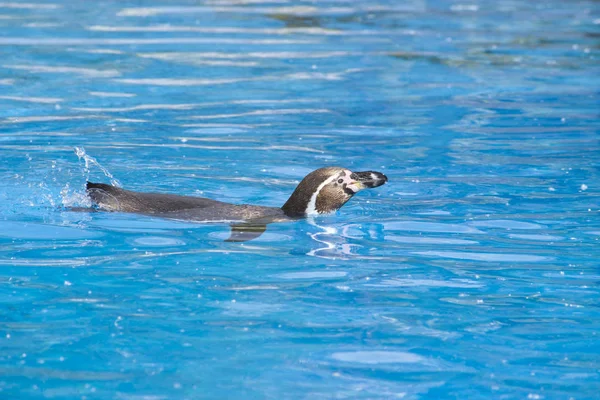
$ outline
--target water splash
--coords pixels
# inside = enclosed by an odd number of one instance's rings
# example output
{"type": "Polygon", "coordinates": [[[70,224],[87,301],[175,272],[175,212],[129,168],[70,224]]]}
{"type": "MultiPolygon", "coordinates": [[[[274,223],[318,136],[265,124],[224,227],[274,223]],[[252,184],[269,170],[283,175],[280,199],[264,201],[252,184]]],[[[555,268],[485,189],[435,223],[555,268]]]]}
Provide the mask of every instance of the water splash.
{"type": "Polygon", "coordinates": [[[75,146],[74,149],[76,155],[78,156],[79,160],[84,160],[85,166],[84,171],[86,175],[86,181],[89,176],[90,170],[90,166],[95,166],[99,168],[110,181],[111,185],[115,186],[120,187],[122,186],[120,182],[103,166],[93,157],[87,154],[84,148],[75,146]]]}
{"type": "Polygon", "coordinates": [[[67,182],[60,192],[61,200],[63,207],[67,208],[76,207],[91,207],[92,205],[91,199],[88,197],[85,191],[77,191],[71,188],[69,183],[67,182]]]}

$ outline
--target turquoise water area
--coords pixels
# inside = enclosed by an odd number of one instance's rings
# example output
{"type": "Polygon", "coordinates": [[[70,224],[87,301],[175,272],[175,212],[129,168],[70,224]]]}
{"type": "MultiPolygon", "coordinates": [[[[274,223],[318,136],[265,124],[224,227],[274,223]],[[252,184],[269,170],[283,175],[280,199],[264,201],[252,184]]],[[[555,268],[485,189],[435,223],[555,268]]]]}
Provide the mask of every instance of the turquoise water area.
{"type": "Polygon", "coordinates": [[[64,1],[0,2],[0,399],[309,399],[324,398],[485,399],[593,399],[600,391],[600,152],[599,93],[600,7],[598,1],[424,1],[348,0],[64,1]],[[270,226],[261,238],[243,244],[224,242],[230,228],[225,224],[196,224],[118,213],[71,212],[67,208],[89,206],[84,194],[85,180],[119,184],[128,189],[202,196],[231,202],[281,206],[306,172],[326,165],[385,172],[389,184],[359,194],[334,215],[270,226]]]}

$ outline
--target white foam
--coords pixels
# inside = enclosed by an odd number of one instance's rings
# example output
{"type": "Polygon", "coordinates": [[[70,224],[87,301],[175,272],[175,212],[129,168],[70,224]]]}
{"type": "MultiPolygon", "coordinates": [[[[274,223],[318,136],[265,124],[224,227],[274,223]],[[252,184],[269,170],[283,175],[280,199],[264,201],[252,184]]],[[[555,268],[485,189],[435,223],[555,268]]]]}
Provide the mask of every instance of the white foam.
{"type": "Polygon", "coordinates": [[[90,199],[85,192],[81,192],[73,191],[70,187],[69,183],[67,183],[60,192],[61,202],[64,207],[91,207],[92,203],[90,199]]]}

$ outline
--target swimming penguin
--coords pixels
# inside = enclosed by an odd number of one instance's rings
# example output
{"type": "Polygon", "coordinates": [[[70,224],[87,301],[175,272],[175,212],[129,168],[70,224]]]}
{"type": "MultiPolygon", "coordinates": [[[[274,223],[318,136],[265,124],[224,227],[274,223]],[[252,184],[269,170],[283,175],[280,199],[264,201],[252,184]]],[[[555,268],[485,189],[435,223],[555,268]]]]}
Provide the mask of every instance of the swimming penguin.
{"type": "Polygon", "coordinates": [[[267,223],[297,219],[312,215],[334,212],[344,205],[350,198],[362,189],[378,187],[387,182],[387,177],[382,173],[370,171],[362,172],[355,172],[339,167],[324,167],[311,172],[301,181],[287,201],[281,208],[250,205],[237,205],[205,198],[155,193],[143,193],[130,191],[106,184],[87,182],[87,193],[91,200],[102,210],[135,213],[172,219],[202,222],[231,222],[232,232],[228,241],[242,242],[258,237],[265,231],[267,223]]]}

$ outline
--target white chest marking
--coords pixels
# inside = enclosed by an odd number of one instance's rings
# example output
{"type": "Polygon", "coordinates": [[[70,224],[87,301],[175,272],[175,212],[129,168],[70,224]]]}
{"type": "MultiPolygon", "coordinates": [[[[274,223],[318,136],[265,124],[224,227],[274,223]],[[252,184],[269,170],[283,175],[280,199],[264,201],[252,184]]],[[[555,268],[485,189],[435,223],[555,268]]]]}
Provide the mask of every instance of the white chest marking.
{"type": "Polygon", "coordinates": [[[316,209],[316,204],[317,198],[320,192],[324,187],[338,178],[337,174],[330,177],[320,184],[316,190],[312,195],[305,211],[306,216],[307,215],[315,215],[319,214],[317,210],[316,209]]]}

